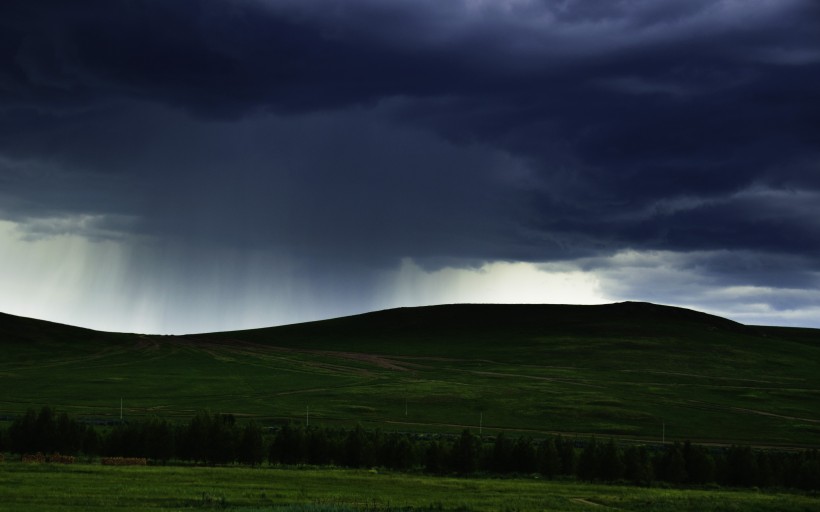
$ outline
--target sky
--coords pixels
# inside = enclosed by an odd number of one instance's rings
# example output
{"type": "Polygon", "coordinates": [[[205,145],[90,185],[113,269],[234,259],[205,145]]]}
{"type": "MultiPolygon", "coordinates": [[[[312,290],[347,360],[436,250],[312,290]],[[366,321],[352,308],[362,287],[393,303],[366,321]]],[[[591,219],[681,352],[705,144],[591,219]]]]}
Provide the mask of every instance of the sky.
{"type": "Polygon", "coordinates": [[[202,332],[278,325],[402,306],[468,302],[595,304],[631,300],[691,307],[746,323],[820,327],[820,2],[813,0],[78,0],[6,0],[0,3],[0,311],[105,330],[154,333],[202,332]]]}

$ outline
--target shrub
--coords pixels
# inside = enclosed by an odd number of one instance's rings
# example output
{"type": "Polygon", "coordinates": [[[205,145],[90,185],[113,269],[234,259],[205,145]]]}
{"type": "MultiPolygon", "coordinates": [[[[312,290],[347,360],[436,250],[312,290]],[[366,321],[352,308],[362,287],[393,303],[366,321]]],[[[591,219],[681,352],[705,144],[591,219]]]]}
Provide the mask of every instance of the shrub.
{"type": "Polygon", "coordinates": [[[147,458],[127,457],[104,457],[100,459],[102,465],[125,466],[137,465],[138,466],[143,466],[147,465],[147,458]]]}
{"type": "Polygon", "coordinates": [[[42,452],[38,452],[35,454],[23,454],[21,457],[21,462],[33,464],[34,463],[46,463],[46,458],[42,452]]]}
{"type": "Polygon", "coordinates": [[[62,455],[58,453],[54,453],[46,457],[46,462],[50,463],[65,464],[71,464],[75,463],[75,456],[62,455]]]}

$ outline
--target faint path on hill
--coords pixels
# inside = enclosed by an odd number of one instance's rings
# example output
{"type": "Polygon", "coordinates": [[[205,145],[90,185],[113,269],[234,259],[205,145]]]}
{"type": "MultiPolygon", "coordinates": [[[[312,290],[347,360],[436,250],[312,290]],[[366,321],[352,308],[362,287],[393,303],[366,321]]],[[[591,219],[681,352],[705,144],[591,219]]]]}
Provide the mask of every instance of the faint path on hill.
{"type": "Polygon", "coordinates": [[[807,418],[784,415],[773,413],[752,409],[736,407],[731,407],[732,410],[749,413],[762,415],[767,416],[771,416],[780,418],[803,421],[815,423],[820,423],[820,420],[807,418]]]}
{"type": "Polygon", "coordinates": [[[303,352],[331,357],[337,357],[365,362],[376,366],[380,368],[405,372],[410,370],[408,367],[402,366],[396,361],[385,356],[373,354],[352,352],[326,351],[320,350],[306,350],[303,352]]]}
{"type": "Polygon", "coordinates": [[[30,370],[38,370],[47,368],[51,368],[95,361],[109,357],[114,356],[124,355],[131,352],[131,348],[119,348],[107,347],[95,352],[91,353],[84,356],[71,358],[70,359],[62,358],[55,360],[51,360],[40,363],[21,366],[10,364],[5,367],[0,367],[1,371],[12,371],[12,367],[14,372],[30,370]]]}
{"type": "MultiPolygon", "coordinates": [[[[330,359],[344,359],[344,356],[334,357],[334,352],[297,349],[286,347],[235,340],[228,340],[213,342],[185,336],[187,337],[174,337],[170,341],[178,345],[203,351],[215,359],[224,359],[227,354],[260,358],[258,362],[234,360],[238,364],[259,366],[266,368],[274,368],[270,364],[266,364],[265,358],[269,359],[273,357],[285,361],[294,366],[299,366],[307,368],[317,368],[343,374],[355,375],[363,377],[372,377],[373,373],[365,368],[327,362],[294,358],[286,355],[311,355],[324,357],[330,359]]],[[[346,359],[364,361],[382,367],[389,366],[387,362],[378,361],[371,357],[352,357],[346,359]]]]}
{"type": "Polygon", "coordinates": [[[785,415],[774,413],[753,409],[739,407],[729,406],[724,407],[731,411],[749,414],[754,414],[785,419],[792,420],[802,421],[814,423],[820,423],[820,420],[816,419],[800,417],[785,415]]]}
{"type": "Polygon", "coordinates": [[[519,374],[515,374],[495,372],[472,370],[458,370],[468,373],[479,375],[526,379],[552,382],[556,382],[596,388],[607,388],[603,385],[597,385],[566,378],[547,377],[519,374]]]}
{"type": "MultiPolygon", "coordinates": [[[[700,400],[689,399],[684,402],[710,410],[716,410],[747,414],[753,414],[784,419],[791,420],[804,421],[814,423],[820,423],[820,419],[816,419],[779,414],[760,410],[713,403],[700,400]]],[[[683,402],[679,405],[685,405],[683,402]]]]}
{"type": "Polygon", "coordinates": [[[697,374],[646,369],[637,370],[635,369],[624,369],[619,371],[626,373],[646,373],[668,375],[689,377],[705,379],[718,380],[740,381],[769,384],[776,384],[772,381],[743,378],[739,378],[720,376],[701,375],[697,374]]]}
{"type": "Polygon", "coordinates": [[[594,502],[584,498],[578,497],[573,498],[569,498],[569,501],[579,504],[590,506],[597,508],[604,508],[614,510],[623,510],[618,508],[609,506],[594,502]]]}

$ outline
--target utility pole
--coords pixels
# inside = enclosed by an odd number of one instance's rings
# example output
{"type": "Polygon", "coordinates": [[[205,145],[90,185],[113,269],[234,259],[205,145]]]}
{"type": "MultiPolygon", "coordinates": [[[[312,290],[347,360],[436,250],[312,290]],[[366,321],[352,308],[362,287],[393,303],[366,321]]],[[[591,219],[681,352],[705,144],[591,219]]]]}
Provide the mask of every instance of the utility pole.
{"type": "Polygon", "coordinates": [[[405,402],[405,416],[409,415],[408,414],[408,401],[406,397],[405,402]]]}
{"type": "Polygon", "coordinates": [[[665,444],[665,422],[662,422],[662,444],[665,444]]]}
{"type": "Polygon", "coordinates": [[[123,400],[121,397],[120,412],[120,419],[122,422],[123,418],[123,400]]]}
{"type": "Polygon", "coordinates": [[[306,406],[306,426],[309,426],[309,406],[310,405],[306,406]]]}
{"type": "Polygon", "coordinates": [[[480,412],[480,419],[479,430],[480,436],[482,435],[483,427],[483,412],[484,411],[480,412]]]}

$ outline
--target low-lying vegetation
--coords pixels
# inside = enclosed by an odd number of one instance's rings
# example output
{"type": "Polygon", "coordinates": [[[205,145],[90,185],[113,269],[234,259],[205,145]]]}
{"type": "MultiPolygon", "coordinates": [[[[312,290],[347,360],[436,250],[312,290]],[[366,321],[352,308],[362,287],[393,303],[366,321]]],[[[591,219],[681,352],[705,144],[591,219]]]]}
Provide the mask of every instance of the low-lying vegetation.
{"type": "Polygon", "coordinates": [[[9,430],[10,451],[21,453],[23,462],[74,463],[74,455],[43,455],[51,450],[88,455],[102,455],[101,463],[105,465],[127,465],[166,464],[170,461],[216,465],[303,465],[366,468],[380,467],[396,471],[467,475],[538,475],[545,479],[566,478],[592,482],[618,482],[646,486],[659,482],[677,485],[719,484],[729,486],[772,487],[820,490],[820,455],[817,450],[786,451],[756,450],[748,446],[707,447],[686,442],[661,445],[620,445],[612,439],[548,437],[537,439],[525,436],[509,437],[503,433],[493,436],[479,436],[467,430],[456,436],[387,432],[356,427],[351,429],[286,424],[275,429],[264,429],[252,421],[240,427],[232,416],[202,412],[187,423],[174,424],[158,419],[143,422],[123,423],[98,433],[94,427],[80,424],[65,414],[55,415],[48,407],[36,414],[32,411],[14,421],[9,430]],[[43,451],[34,456],[24,454],[33,447],[43,451]]]}
{"type": "Polygon", "coordinates": [[[148,461],[145,457],[102,457],[100,461],[102,465],[119,466],[143,466],[147,465],[148,461]]]}
{"type": "Polygon", "coordinates": [[[41,452],[33,454],[22,454],[20,459],[22,463],[33,464],[41,464],[45,463],[58,464],[74,464],[76,460],[76,457],[68,455],[64,455],[57,453],[46,455],[41,452]]]}
{"type": "Polygon", "coordinates": [[[160,510],[170,511],[212,509],[252,512],[560,512],[615,510],[641,512],[807,512],[820,509],[820,499],[807,493],[752,489],[639,487],[528,478],[452,477],[402,473],[380,470],[310,468],[288,469],[235,466],[171,466],[113,467],[96,464],[54,465],[25,465],[9,461],[0,467],[1,510],[35,512],[130,512],[160,510]]]}

